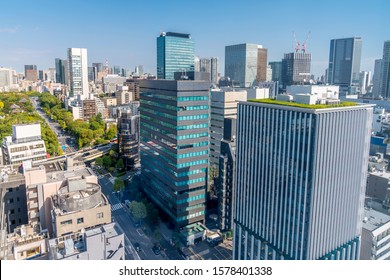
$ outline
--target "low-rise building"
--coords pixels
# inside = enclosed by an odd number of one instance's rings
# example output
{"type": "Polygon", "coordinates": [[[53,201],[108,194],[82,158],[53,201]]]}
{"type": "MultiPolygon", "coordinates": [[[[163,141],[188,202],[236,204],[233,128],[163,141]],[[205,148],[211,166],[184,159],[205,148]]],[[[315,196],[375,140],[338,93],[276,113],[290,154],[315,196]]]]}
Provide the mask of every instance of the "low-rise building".
{"type": "Polygon", "coordinates": [[[111,214],[110,205],[107,199],[102,192],[100,186],[95,183],[89,182],[85,179],[76,178],[74,179],[67,179],[66,184],[58,189],[57,193],[51,197],[51,215],[53,230],[53,234],[56,236],[61,236],[80,231],[83,229],[92,228],[98,225],[107,224],[111,222],[111,214]]]}
{"type": "Polygon", "coordinates": [[[6,165],[7,164],[20,164],[24,161],[31,160],[35,163],[42,162],[46,160],[46,147],[44,141],[41,137],[41,127],[39,123],[37,124],[17,124],[12,126],[12,136],[8,136],[3,139],[2,150],[6,165]]]}
{"type": "Polygon", "coordinates": [[[109,223],[111,224],[104,225],[91,229],[73,233],[49,240],[48,244],[49,250],[49,259],[56,260],[124,260],[124,234],[115,223],[109,223]]]}
{"type": "Polygon", "coordinates": [[[390,215],[371,209],[365,209],[364,216],[361,243],[360,260],[390,260],[390,215]]]}

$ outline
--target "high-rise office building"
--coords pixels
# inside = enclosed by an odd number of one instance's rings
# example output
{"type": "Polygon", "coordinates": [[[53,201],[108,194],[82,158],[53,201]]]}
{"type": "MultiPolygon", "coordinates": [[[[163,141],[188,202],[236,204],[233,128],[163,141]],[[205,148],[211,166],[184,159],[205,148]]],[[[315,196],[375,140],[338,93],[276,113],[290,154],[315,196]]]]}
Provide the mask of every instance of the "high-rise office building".
{"type": "Polygon", "coordinates": [[[354,37],[352,38],[334,39],[330,41],[329,65],[328,68],[328,84],[340,85],[340,91],[344,92],[348,91],[348,87],[355,85],[356,87],[359,83],[359,78],[361,58],[362,41],[361,37],[354,37]]]}
{"type": "Polygon", "coordinates": [[[139,128],[140,118],[138,110],[139,110],[139,101],[132,101],[131,108],[123,108],[119,109],[118,120],[118,137],[119,155],[124,159],[126,168],[132,168],[135,164],[139,162],[140,141],[139,128]]]}
{"type": "Polygon", "coordinates": [[[369,71],[361,71],[359,75],[359,81],[360,93],[364,95],[365,94],[367,93],[367,89],[368,90],[371,83],[371,72],[369,71]]]}
{"type": "Polygon", "coordinates": [[[247,101],[247,91],[243,90],[239,91],[223,90],[216,89],[211,91],[210,126],[210,167],[218,174],[219,161],[221,140],[223,139],[224,127],[224,118],[235,117],[237,116],[237,105],[239,101],[247,101]]]}
{"type": "Polygon", "coordinates": [[[211,83],[215,85],[217,85],[218,81],[218,58],[211,58],[211,83]]]}
{"type": "Polygon", "coordinates": [[[218,228],[224,231],[233,230],[233,211],[235,166],[236,137],[236,118],[224,118],[224,129],[223,138],[221,141],[219,163],[219,170],[220,170],[216,186],[218,194],[218,228]]]}
{"type": "Polygon", "coordinates": [[[37,66],[35,65],[24,65],[25,73],[25,80],[33,81],[37,81],[38,79],[38,73],[37,66]]]}
{"type": "Polygon", "coordinates": [[[258,85],[259,82],[263,82],[267,81],[267,49],[260,46],[258,47],[257,66],[257,75],[256,79],[258,85]]]}
{"type": "Polygon", "coordinates": [[[57,58],[55,59],[56,77],[56,82],[61,84],[66,85],[68,84],[68,80],[69,76],[68,71],[68,64],[67,60],[59,59],[61,58],[57,58]]]}
{"type": "Polygon", "coordinates": [[[255,44],[248,44],[244,43],[246,44],[242,44],[227,46],[225,48],[225,77],[229,77],[234,83],[238,83],[242,87],[249,87],[253,86],[256,81],[257,73],[258,55],[258,51],[259,45],[255,44]]]}
{"type": "Polygon", "coordinates": [[[179,72],[194,71],[194,43],[191,38],[190,34],[186,34],[171,32],[162,32],[157,39],[157,78],[159,79],[174,80],[174,72],[179,72]]]}
{"type": "Polygon", "coordinates": [[[194,71],[196,72],[200,72],[200,58],[197,56],[195,56],[194,59],[194,71]]]}
{"type": "Polygon", "coordinates": [[[156,80],[140,80],[140,128],[141,142],[142,182],[146,195],[163,210],[177,227],[183,226],[204,220],[205,214],[205,201],[209,156],[209,83],[205,81],[178,81],[156,80]]]}
{"type": "Polygon", "coordinates": [[[96,78],[95,80],[95,74],[97,73],[97,69],[94,67],[88,67],[88,81],[91,82],[95,82],[96,78]]]}
{"type": "Polygon", "coordinates": [[[375,62],[373,78],[373,82],[372,95],[374,97],[379,97],[380,93],[381,82],[382,66],[382,59],[376,59],[375,62]]]}
{"type": "Polygon", "coordinates": [[[96,67],[97,68],[97,72],[104,72],[103,63],[92,63],[92,67],[96,67]]]}
{"type": "Polygon", "coordinates": [[[282,60],[282,83],[283,89],[290,85],[300,84],[304,84],[309,82],[311,77],[311,54],[305,53],[293,52],[295,53],[290,53],[284,54],[284,58],[282,60]]]}
{"type": "Polygon", "coordinates": [[[269,64],[272,70],[272,81],[281,83],[282,81],[282,62],[280,61],[276,61],[278,62],[269,62],[269,64]]]}
{"type": "Polygon", "coordinates": [[[211,83],[212,84],[216,85],[218,81],[218,59],[216,58],[203,58],[199,60],[199,72],[205,72],[209,73],[210,77],[210,79],[209,79],[211,83]]]}
{"type": "Polygon", "coordinates": [[[298,95],[296,101],[308,99],[305,105],[293,101],[292,106],[286,105],[291,96],[284,95],[284,102],[274,101],[265,103],[260,100],[252,102],[240,102],[238,108],[234,221],[234,240],[233,259],[358,259],[361,238],[366,180],[372,117],[372,105],[355,104],[342,104],[329,100],[323,109],[316,109],[316,105],[308,105],[319,102],[309,95],[298,95]]]}
{"type": "Polygon", "coordinates": [[[70,91],[69,95],[72,97],[78,97],[82,100],[88,98],[89,93],[88,76],[87,50],[88,49],[82,48],[69,48],[68,51],[69,78],[70,87],[70,91]]]}
{"type": "Polygon", "coordinates": [[[383,98],[388,99],[390,98],[390,40],[384,42],[383,53],[382,61],[381,80],[380,84],[381,84],[380,90],[380,94],[383,98]]]}
{"type": "Polygon", "coordinates": [[[113,66],[113,74],[116,75],[121,75],[121,67],[119,66],[113,66]]]}

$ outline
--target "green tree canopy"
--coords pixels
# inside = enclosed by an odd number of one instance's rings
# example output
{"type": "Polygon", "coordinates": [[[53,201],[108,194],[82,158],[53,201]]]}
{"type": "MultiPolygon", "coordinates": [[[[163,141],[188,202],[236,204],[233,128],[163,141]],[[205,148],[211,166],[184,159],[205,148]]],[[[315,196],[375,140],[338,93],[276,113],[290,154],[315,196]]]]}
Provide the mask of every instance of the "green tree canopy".
{"type": "Polygon", "coordinates": [[[102,167],[103,165],[103,159],[101,158],[97,158],[95,161],[95,165],[99,167],[102,167]]]}
{"type": "Polygon", "coordinates": [[[110,167],[112,162],[111,157],[106,155],[107,156],[103,156],[103,165],[105,168],[109,168],[110,167]]]}
{"type": "Polygon", "coordinates": [[[137,219],[141,219],[140,220],[144,219],[147,215],[146,207],[144,203],[140,202],[136,202],[133,207],[132,212],[133,216],[137,219]]]}
{"type": "Polygon", "coordinates": [[[116,166],[117,170],[121,171],[122,170],[124,169],[124,162],[122,158],[121,158],[117,161],[116,166]]]}
{"type": "Polygon", "coordinates": [[[117,191],[122,191],[124,189],[125,185],[123,180],[119,178],[116,178],[114,182],[114,191],[119,192],[117,191]]]}

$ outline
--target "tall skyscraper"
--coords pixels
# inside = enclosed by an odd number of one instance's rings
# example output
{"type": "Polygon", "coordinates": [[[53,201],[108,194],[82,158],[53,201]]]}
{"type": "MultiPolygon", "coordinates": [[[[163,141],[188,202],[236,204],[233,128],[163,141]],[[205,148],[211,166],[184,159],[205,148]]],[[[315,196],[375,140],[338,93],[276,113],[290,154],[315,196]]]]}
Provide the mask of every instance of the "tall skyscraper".
{"type": "Polygon", "coordinates": [[[373,78],[373,83],[372,96],[375,97],[380,97],[378,96],[382,93],[380,91],[381,85],[382,65],[382,59],[376,59],[375,62],[373,78]]]}
{"type": "Polygon", "coordinates": [[[257,74],[258,52],[259,45],[255,44],[248,44],[244,43],[246,44],[242,44],[227,46],[225,48],[225,77],[228,77],[232,80],[237,83],[242,87],[250,87],[254,85],[256,81],[257,74]]]}
{"type": "Polygon", "coordinates": [[[215,85],[219,84],[218,83],[218,58],[214,57],[216,58],[211,58],[211,83],[215,85]]]}
{"type": "Polygon", "coordinates": [[[169,216],[176,227],[180,227],[204,220],[205,210],[205,201],[209,156],[208,152],[209,138],[209,83],[205,81],[178,81],[156,80],[140,80],[140,129],[141,141],[142,183],[146,194],[153,201],[169,216]]]}
{"type": "Polygon", "coordinates": [[[38,79],[38,73],[37,66],[35,65],[26,65],[24,66],[25,70],[25,80],[32,81],[37,81],[38,79]]]}
{"type": "Polygon", "coordinates": [[[197,56],[195,56],[194,59],[194,71],[196,72],[200,72],[200,58],[197,56]]]}
{"type": "Polygon", "coordinates": [[[103,72],[105,71],[103,67],[103,63],[92,63],[92,67],[96,67],[98,73],[99,72],[103,72]]]}
{"type": "Polygon", "coordinates": [[[88,75],[87,49],[83,48],[69,48],[68,51],[69,76],[70,90],[69,95],[72,97],[78,97],[82,100],[87,99],[89,94],[88,75]]]}
{"type": "Polygon", "coordinates": [[[384,42],[383,53],[382,61],[381,80],[380,94],[383,98],[388,99],[390,98],[390,40],[384,42]]]}
{"type": "MultiPolygon", "coordinates": [[[[210,74],[210,79],[209,79],[211,83],[212,84],[216,85],[218,80],[218,59],[216,58],[201,58],[203,59],[199,59],[199,72],[206,72],[210,74]]],[[[196,64],[196,60],[195,58],[195,62],[196,64]]]]}
{"type": "Polygon", "coordinates": [[[328,70],[328,84],[340,85],[340,91],[343,92],[347,90],[349,86],[355,85],[356,87],[359,83],[359,78],[361,59],[362,40],[361,37],[354,37],[352,38],[334,39],[330,41],[329,65],[328,70]]]}
{"type": "Polygon", "coordinates": [[[361,71],[359,75],[359,81],[360,93],[364,95],[365,94],[366,94],[369,87],[371,83],[371,72],[369,71],[361,71]]]}
{"type": "Polygon", "coordinates": [[[57,58],[55,59],[56,77],[56,82],[59,83],[66,85],[68,84],[68,65],[67,60],[59,59],[61,58],[57,58]]]}
{"type": "Polygon", "coordinates": [[[171,32],[162,32],[157,39],[157,78],[159,79],[174,80],[174,72],[179,72],[194,71],[194,43],[191,38],[190,34],[186,34],[171,32]]]}
{"type": "MultiPolygon", "coordinates": [[[[240,102],[238,108],[235,197],[234,216],[234,259],[358,259],[360,246],[369,149],[372,117],[372,105],[329,104],[322,109],[316,109],[317,105],[301,104],[294,102],[290,105],[286,102],[257,100],[252,102],[240,102]]],[[[311,96],[301,95],[296,98],[310,99],[311,96]]]]}
{"type": "Polygon", "coordinates": [[[269,64],[272,70],[272,81],[276,82],[276,81],[280,83],[282,82],[282,62],[280,61],[276,61],[278,62],[269,62],[269,64]]]}
{"type": "Polygon", "coordinates": [[[311,72],[311,54],[305,53],[293,52],[295,53],[290,53],[284,54],[284,58],[282,60],[282,83],[283,89],[290,85],[309,83],[311,76],[310,70],[311,72]]]}
{"type": "Polygon", "coordinates": [[[258,85],[259,82],[263,82],[267,81],[267,49],[262,47],[263,46],[258,46],[257,66],[257,75],[256,79],[258,85]]]}

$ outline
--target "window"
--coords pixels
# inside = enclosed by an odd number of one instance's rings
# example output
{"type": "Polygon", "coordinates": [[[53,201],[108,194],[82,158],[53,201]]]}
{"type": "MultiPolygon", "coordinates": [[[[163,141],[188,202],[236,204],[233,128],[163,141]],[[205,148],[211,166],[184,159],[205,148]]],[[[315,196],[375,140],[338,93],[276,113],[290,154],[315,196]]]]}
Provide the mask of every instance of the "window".
{"type": "Polygon", "coordinates": [[[97,219],[100,219],[104,217],[103,212],[99,213],[97,213],[97,219]]]}
{"type": "Polygon", "coordinates": [[[12,210],[11,208],[10,213],[10,214],[14,214],[15,213],[13,208],[12,210]]]}
{"type": "Polygon", "coordinates": [[[72,220],[65,220],[67,221],[63,221],[59,224],[64,225],[72,224],[72,220]]]}
{"type": "Polygon", "coordinates": [[[78,218],[77,220],[77,224],[85,223],[84,222],[84,218],[82,217],[83,218],[78,218]]]}
{"type": "Polygon", "coordinates": [[[20,200],[19,196],[18,198],[17,196],[17,202],[21,201],[20,200]]]}

